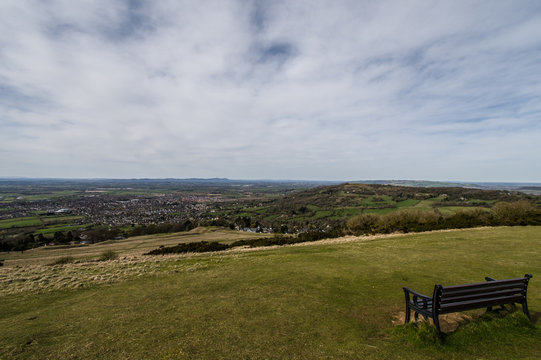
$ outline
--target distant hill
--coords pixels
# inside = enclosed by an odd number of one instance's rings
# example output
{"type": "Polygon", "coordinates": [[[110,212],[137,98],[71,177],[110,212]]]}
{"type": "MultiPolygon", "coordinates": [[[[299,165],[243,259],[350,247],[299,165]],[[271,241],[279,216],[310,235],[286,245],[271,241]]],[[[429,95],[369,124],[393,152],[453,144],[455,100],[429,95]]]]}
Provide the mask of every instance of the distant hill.
{"type": "Polygon", "coordinates": [[[348,182],[354,184],[369,184],[392,185],[399,186],[422,187],[455,187],[479,189],[494,190],[504,190],[519,191],[531,194],[541,195],[541,183],[525,183],[503,182],[458,182],[438,181],[416,180],[359,180],[348,182]]]}
{"type": "MultiPolygon", "coordinates": [[[[283,196],[265,201],[255,201],[250,207],[243,204],[233,204],[226,205],[219,211],[229,221],[236,221],[238,225],[258,222],[263,225],[275,227],[287,224],[290,229],[295,229],[300,231],[312,228],[323,228],[328,225],[336,225],[342,223],[351,217],[362,213],[384,215],[400,210],[411,209],[425,211],[436,211],[444,216],[451,215],[459,211],[477,209],[488,210],[498,202],[511,202],[519,200],[527,200],[541,207],[541,197],[535,196],[518,191],[486,189],[462,186],[436,186],[434,181],[431,186],[420,187],[420,182],[409,182],[418,185],[403,186],[380,184],[349,183],[311,188],[293,191],[283,196]]],[[[208,213],[209,217],[215,216],[215,213],[208,213]]]]}

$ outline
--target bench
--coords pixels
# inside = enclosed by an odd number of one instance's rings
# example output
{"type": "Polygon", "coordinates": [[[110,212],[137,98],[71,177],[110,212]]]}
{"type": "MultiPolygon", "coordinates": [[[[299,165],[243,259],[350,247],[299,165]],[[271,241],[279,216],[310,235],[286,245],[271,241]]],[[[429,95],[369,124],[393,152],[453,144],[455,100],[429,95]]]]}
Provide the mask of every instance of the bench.
{"type": "Polygon", "coordinates": [[[486,282],[449,286],[435,285],[432,297],[421,294],[406,287],[403,288],[405,294],[406,306],[406,312],[405,323],[409,322],[412,309],[415,313],[416,321],[420,313],[425,319],[432,318],[435,326],[439,334],[441,334],[440,326],[438,316],[444,314],[482,308],[487,308],[487,311],[492,311],[492,306],[501,306],[503,309],[505,304],[521,303],[524,314],[532,321],[531,317],[528,310],[526,295],[528,283],[532,275],[527,273],[524,277],[520,278],[502,280],[498,280],[488,277],[485,278],[486,282]]]}

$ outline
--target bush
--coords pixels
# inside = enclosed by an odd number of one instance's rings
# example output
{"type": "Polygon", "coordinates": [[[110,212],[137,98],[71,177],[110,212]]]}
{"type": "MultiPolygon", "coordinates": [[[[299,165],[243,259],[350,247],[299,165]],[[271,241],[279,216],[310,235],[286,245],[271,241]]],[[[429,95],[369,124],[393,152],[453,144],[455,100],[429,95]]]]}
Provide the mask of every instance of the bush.
{"type": "Polygon", "coordinates": [[[57,259],[54,261],[48,264],[49,265],[62,265],[72,263],[76,260],[71,256],[66,256],[57,259]]]}
{"type": "Polygon", "coordinates": [[[425,211],[409,209],[407,210],[396,211],[383,216],[372,214],[362,214],[351,218],[347,224],[349,230],[356,234],[390,233],[400,231],[405,233],[413,231],[426,231],[436,229],[440,227],[441,216],[433,211],[425,211]]]}
{"type": "Polygon", "coordinates": [[[368,234],[373,233],[377,231],[379,222],[380,220],[380,216],[373,214],[363,214],[352,217],[348,220],[347,225],[349,230],[356,234],[368,234]]]}
{"type": "Polygon", "coordinates": [[[258,247],[265,246],[283,245],[317,241],[322,239],[333,238],[344,236],[344,233],[341,229],[338,228],[327,231],[310,231],[301,233],[296,237],[283,236],[279,235],[271,238],[261,238],[246,240],[241,240],[231,243],[231,247],[242,246],[258,247]]]}
{"type": "Polygon", "coordinates": [[[200,252],[204,252],[221,251],[229,249],[233,247],[244,246],[257,247],[292,244],[304,242],[310,242],[328,238],[335,238],[345,235],[341,229],[337,228],[325,232],[323,231],[312,231],[299,234],[297,237],[280,236],[243,240],[238,240],[228,245],[217,242],[208,242],[204,241],[179,244],[172,247],[161,247],[144,254],[147,255],[160,255],[177,253],[200,252]]]}
{"type": "Polygon", "coordinates": [[[114,260],[118,258],[118,254],[115,252],[111,250],[107,250],[109,251],[106,251],[101,254],[100,253],[99,261],[105,261],[114,260]]]}
{"type": "Polygon", "coordinates": [[[409,209],[410,210],[405,210],[393,212],[382,217],[381,226],[381,230],[388,233],[396,231],[401,231],[405,233],[413,231],[426,231],[438,228],[438,224],[440,217],[435,211],[425,211],[409,209]]]}
{"type": "Polygon", "coordinates": [[[149,235],[161,233],[167,233],[178,232],[189,231],[195,228],[198,225],[190,220],[186,220],[185,222],[181,223],[165,223],[159,224],[145,225],[132,229],[128,234],[129,237],[136,236],[145,235],[149,235]]]}
{"type": "Polygon", "coordinates": [[[534,225],[541,224],[541,215],[537,207],[527,200],[521,200],[514,202],[499,202],[492,209],[497,221],[503,225],[534,225]]]}
{"type": "Polygon", "coordinates": [[[145,255],[160,255],[180,253],[199,252],[207,252],[220,251],[228,249],[232,246],[216,242],[200,241],[202,242],[195,242],[179,244],[175,246],[169,247],[161,247],[144,254],[145,255]]]}
{"type": "Polygon", "coordinates": [[[454,214],[447,217],[442,220],[441,228],[467,228],[483,226],[488,226],[493,225],[493,218],[490,212],[486,210],[482,209],[467,209],[463,210],[459,210],[454,214]]]}

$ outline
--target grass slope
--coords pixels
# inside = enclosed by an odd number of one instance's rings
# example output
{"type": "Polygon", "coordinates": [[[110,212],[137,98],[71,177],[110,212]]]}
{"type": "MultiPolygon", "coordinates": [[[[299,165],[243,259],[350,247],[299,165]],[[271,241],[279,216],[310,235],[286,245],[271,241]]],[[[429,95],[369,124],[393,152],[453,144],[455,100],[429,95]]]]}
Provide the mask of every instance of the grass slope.
{"type": "MultiPolygon", "coordinates": [[[[538,328],[526,327],[520,314],[490,321],[486,320],[463,326],[443,343],[414,340],[431,331],[401,327],[398,331],[391,326],[392,315],[403,310],[403,285],[429,294],[436,282],[446,285],[481,281],[486,274],[499,279],[530,273],[534,275],[528,293],[530,309],[538,323],[541,310],[541,228],[537,227],[473,229],[320,243],[247,252],[167,257],[152,257],[131,266],[139,272],[106,284],[86,285],[77,290],[29,291],[0,295],[0,328],[9,330],[0,332],[0,359],[63,359],[74,358],[97,359],[183,359],[236,359],[240,358],[289,359],[339,358],[344,359],[450,359],[541,358],[541,333],[538,328]]],[[[71,266],[52,266],[49,271],[58,278],[71,266]]],[[[98,265],[113,272],[122,261],[112,261],[98,265]]],[[[4,277],[19,269],[3,267],[0,272],[4,277]]]]}
{"type": "Polygon", "coordinates": [[[170,246],[182,243],[195,242],[204,240],[210,242],[219,241],[225,243],[230,243],[238,240],[268,237],[272,237],[272,234],[264,234],[234,231],[221,228],[211,227],[199,227],[187,232],[169,233],[132,237],[120,240],[110,240],[98,243],[88,246],[62,246],[42,247],[28,250],[23,253],[19,252],[1,253],[0,258],[6,260],[4,265],[10,267],[43,264],[48,264],[58,258],[68,256],[82,260],[95,258],[105,251],[113,251],[125,256],[135,256],[140,255],[161,246],[170,246]]]}

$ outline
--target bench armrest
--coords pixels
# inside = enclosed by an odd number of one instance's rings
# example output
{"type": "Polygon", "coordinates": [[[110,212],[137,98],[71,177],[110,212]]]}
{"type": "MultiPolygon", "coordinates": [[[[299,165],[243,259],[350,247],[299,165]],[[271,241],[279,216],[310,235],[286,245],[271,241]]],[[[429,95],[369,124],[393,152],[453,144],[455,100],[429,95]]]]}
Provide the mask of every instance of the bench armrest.
{"type": "Polygon", "coordinates": [[[410,293],[415,296],[427,300],[432,300],[432,298],[428,296],[421,294],[406,287],[403,288],[403,289],[407,296],[408,294],[408,297],[410,293]]]}

